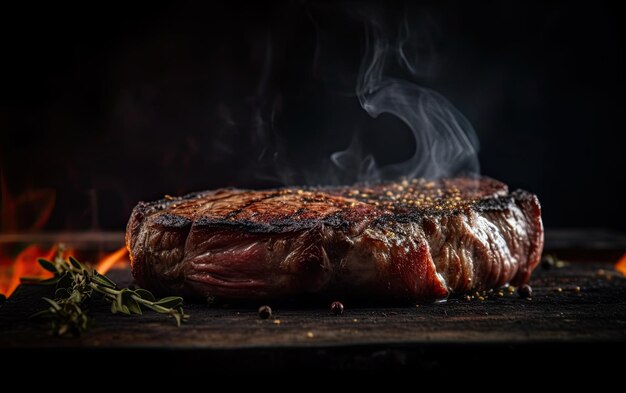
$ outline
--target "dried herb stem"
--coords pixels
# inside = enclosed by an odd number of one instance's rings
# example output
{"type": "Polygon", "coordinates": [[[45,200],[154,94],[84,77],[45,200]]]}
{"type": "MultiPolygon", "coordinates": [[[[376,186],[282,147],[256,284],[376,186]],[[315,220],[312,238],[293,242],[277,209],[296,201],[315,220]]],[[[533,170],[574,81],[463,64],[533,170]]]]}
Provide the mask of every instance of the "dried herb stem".
{"type": "Polygon", "coordinates": [[[135,314],[143,314],[142,307],[150,309],[158,313],[170,315],[174,318],[178,326],[189,318],[182,308],[183,299],[179,297],[168,297],[157,300],[152,293],[142,288],[134,289],[124,288],[120,289],[111,279],[71,257],[66,261],[60,253],[51,261],[42,258],[38,260],[41,266],[54,274],[53,278],[34,281],[30,279],[27,281],[45,285],[56,285],[55,299],[41,298],[48,303],[49,307],[33,315],[46,318],[50,320],[52,331],[58,335],[64,335],[68,333],[79,335],[89,329],[90,321],[87,314],[89,304],[95,292],[103,299],[111,303],[111,312],[115,314],[120,313],[128,315],[135,314]]]}

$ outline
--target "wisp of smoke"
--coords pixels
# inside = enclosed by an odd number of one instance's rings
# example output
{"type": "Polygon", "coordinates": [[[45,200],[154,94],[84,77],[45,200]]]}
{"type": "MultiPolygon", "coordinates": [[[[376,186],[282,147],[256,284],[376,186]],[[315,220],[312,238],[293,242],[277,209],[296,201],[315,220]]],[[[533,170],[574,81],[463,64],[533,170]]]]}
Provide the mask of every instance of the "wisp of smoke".
{"type": "MultiPolygon", "coordinates": [[[[431,24],[419,20],[412,27],[407,21],[416,19],[404,12],[400,23],[382,12],[364,7],[356,11],[328,7],[334,17],[340,15],[347,18],[348,25],[364,26],[364,44],[359,66],[345,67],[343,60],[353,60],[349,53],[343,57],[344,46],[354,44],[338,40],[335,25],[328,26],[318,23],[312,13],[310,18],[318,35],[313,60],[313,70],[328,98],[340,96],[350,101],[354,97],[369,116],[362,117],[353,111],[354,106],[323,106],[323,112],[301,113],[294,116],[281,103],[294,98],[284,94],[272,83],[274,76],[272,35],[268,33],[260,52],[260,80],[251,102],[250,118],[244,124],[228,123],[228,129],[247,130],[250,138],[248,148],[251,154],[241,154],[251,158],[251,171],[257,179],[285,185],[331,185],[391,181],[400,179],[453,177],[460,174],[469,175],[479,174],[478,151],[478,139],[470,123],[457,109],[439,93],[420,85],[415,81],[428,76],[433,64],[428,58],[432,55],[431,24]],[[373,147],[371,141],[365,138],[367,122],[384,114],[400,119],[393,126],[405,127],[415,142],[415,149],[405,161],[381,165],[369,149],[373,147]],[[301,134],[317,130],[307,128],[307,122],[320,113],[330,119],[342,119],[339,125],[320,122],[319,127],[327,127],[315,141],[317,145],[304,147],[311,154],[303,155],[302,149],[284,138],[285,134],[301,134]],[[346,149],[332,153],[337,146],[325,150],[324,141],[335,143],[338,135],[345,135],[346,127],[355,126],[352,141],[346,149]],[[281,120],[294,117],[300,119],[295,125],[281,120]]],[[[399,141],[394,139],[389,146],[375,146],[373,148],[396,149],[399,141]]],[[[310,99],[313,105],[319,105],[324,99],[314,95],[310,99]]],[[[398,131],[387,128],[385,132],[398,135],[398,131]]],[[[296,102],[305,94],[297,92],[296,102]]]]}
{"type": "Polygon", "coordinates": [[[462,173],[470,175],[479,173],[478,150],[478,139],[469,121],[448,101],[438,93],[405,79],[390,76],[386,74],[387,66],[393,59],[410,74],[415,75],[416,67],[408,61],[405,45],[409,41],[408,24],[402,24],[398,39],[390,39],[377,19],[371,16],[365,19],[366,31],[365,53],[361,65],[356,91],[356,95],[363,109],[374,119],[385,112],[395,116],[409,128],[416,142],[416,149],[412,156],[406,161],[383,166],[377,165],[373,156],[363,152],[357,137],[346,150],[333,153],[330,158],[337,170],[345,172],[356,172],[357,181],[372,182],[405,178],[410,179],[419,177],[432,178],[450,177],[462,173]]]}

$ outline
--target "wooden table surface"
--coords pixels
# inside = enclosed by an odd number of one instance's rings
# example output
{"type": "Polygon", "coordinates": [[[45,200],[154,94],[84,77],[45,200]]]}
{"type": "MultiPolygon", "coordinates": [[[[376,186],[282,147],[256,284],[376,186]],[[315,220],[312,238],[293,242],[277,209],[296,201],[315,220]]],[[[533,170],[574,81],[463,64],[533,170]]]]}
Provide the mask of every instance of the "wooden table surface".
{"type": "MultiPolygon", "coordinates": [[[[84,352],[141,353],[149,361],[156,361],[162,356],[181,359],[181,365],[191,358],[202,358],[204,363],[226,368],[240,367],[243,363],[252,368],[317,366],[336,368],[367,368],[383,366],[415,366],[438,369],[463,352],[465,360],[469,349],[477,361],[527,352],[561,353],[567,362],[582,348],[598,351],[623,350],[626,339],[626,279],[608,264],[588,263],[573,263],[560,268],[538,269],[532,277],[533,300],[523,299],[505,290],[502,297],[496,292],[487,295],[484,300],[450,299],[446,302],[392,307],[357,307],[348,303],[343,316],[331,315],[326,305],[310,305],[305,308],[275,307],[271,319],[261,320],[255,308],[213,308],[203,304],[188,304],[185,310],[192,316],[189,322],[178,329],[171,319],[148,311],[141,317],[110,314],[108,305],[97,303],[92,308],[93,326],[87,334],[78,338],[59,338],[48,336],[42,326],[27,316],[46,306],[39,298],[50,294],[51,288],[23,284],[0,308],[0,349],[16,354],[28,354],[36,351],[39,356],[84,352]]],[[[129,270],[118,270],[111,274],[120,283],[130,283],[129,270]]]]}

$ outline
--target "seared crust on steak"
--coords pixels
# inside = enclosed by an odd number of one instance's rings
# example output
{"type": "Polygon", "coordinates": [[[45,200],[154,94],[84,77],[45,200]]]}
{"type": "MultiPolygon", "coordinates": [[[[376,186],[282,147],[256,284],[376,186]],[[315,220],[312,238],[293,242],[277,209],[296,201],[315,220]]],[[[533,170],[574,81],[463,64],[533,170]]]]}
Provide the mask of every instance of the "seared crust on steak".
{"type": "Polygon", "coordinates": [[[454,178],[435,181],[418,180],[355,187],[315,188],[286,188],[258,191],[227,189],[203,192],[136,205],[127,227],[126,241],[131,257],[133,273],[140,285],[156,291],[229,300],[286,297],[308,294],[355,296],[375,298],[436,299],[450,294],[527,282],[533,269],[538,263],[543,245],[543,234],[539,204],[535,196],[523,191],[508,193],[507,185],[491,179],[454,178]]]}

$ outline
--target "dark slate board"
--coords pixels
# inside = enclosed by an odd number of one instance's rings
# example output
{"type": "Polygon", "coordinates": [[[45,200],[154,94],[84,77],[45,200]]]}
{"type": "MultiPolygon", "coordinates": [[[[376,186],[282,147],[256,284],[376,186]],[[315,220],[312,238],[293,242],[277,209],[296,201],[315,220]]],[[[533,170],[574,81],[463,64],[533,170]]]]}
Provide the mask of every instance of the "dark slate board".
{"type": "MultiPolygon", "coordinates": [[[[561,362],[574,362],[581,350],[602,352],[603,358],[608,351],[623,351],[626,340],[626,279],[607,264],[576,263],[563,267],[536,271],[532,280],[534,293],[531,301],[506,292],[502,298],[492,293],[484,300],[451,299],[444,303],[389,307],[353,307],[347,303],[344,316],[332,316],[324,305],[310,305],[305,308],[275,307],[275,314],[269,320],[260,320],[255,308],[213,308],[203,304],[190,304],[185,308],[191,316],[190,322],[177,329],[172,319],[147,311],[143,317],[112,315],[105,304],[94,304],[92,311],[94,325],[87,334],[79,338],[57,338],[48,336],[43,328],[27,316],[45,306],[39,298],[49,293],[49,288],[23,284],[0,309],[0,348],[16,355],[37,354],[38,358],[55,357],[83,352],[119,355],[129,352],[149,363],[166,357],[171,367],[211,366],[233,370],[238,368],[309,367],[342,368],[414,367],[441,370],[455,359],[464,359],[465,364],[481,364],[501,356],[509,357],[502,365],[515,363],[515,357],[532,353],[536,362],[546,362],[558,355],[561,362]],[[191,364],[188,359],[203,359],[191,364]]],[[[118,282],[130,282],[129,272],[125,270],[111,273],[118,282]]]]}

